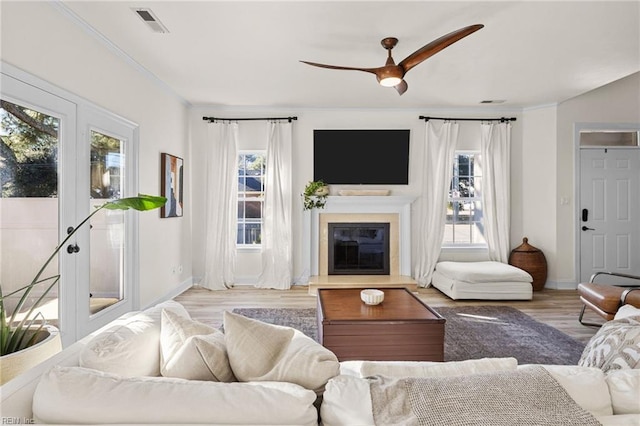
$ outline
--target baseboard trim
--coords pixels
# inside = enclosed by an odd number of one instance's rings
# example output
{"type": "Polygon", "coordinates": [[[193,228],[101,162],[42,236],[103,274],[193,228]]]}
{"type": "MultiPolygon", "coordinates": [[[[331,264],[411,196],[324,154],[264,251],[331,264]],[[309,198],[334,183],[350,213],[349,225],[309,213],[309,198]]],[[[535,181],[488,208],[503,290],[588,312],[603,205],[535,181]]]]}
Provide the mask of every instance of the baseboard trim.
{"type": "Polygon", "coordinates": [[[149,308],[165,301],[170,300],[176,297],[193,286],[193,281],[194,283],[193,277],[189,277],[189,278],[182,282],[177,286],[173,289],[164,295],[142,308],[142,310],[149,308]]]}
{"type": "Polygon", "coordinates": [[[576,290],[577,288],[577,283],[573,281],[569,280],[563,280],[559,281],[547,281],[545,285],[546,290],[547,289],[560,290],[576,290]]]}

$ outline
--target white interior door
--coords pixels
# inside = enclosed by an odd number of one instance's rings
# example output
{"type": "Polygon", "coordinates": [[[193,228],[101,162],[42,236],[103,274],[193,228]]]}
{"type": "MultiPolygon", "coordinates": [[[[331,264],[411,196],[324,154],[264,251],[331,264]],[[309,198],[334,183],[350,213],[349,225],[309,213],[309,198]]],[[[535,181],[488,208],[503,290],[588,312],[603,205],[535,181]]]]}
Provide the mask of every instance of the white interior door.
{"type": "Polygon", "coordinates": [[[599,271],[604,271],[635,275],[640,275],[640,148],[582,148],[580,152],[580,216],[578,221],[580,248],[580,282],[587,282],[592,274],[599,271]]]}

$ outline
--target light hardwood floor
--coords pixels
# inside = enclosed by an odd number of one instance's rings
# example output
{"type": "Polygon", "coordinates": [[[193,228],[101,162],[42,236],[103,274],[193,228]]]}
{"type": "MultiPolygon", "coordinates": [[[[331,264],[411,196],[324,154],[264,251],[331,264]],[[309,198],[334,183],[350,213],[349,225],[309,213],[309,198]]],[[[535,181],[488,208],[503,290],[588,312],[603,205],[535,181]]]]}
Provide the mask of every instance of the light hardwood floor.
{"type": "MultiPolygon", "coordinates": [[[[222,324],[223,311],[237,308],[260,307],[295,308],[307,308],[316,307],[316,297],[308,295],[306,286],[295,286],[290,290],[273,290],[257,289],[250,286],[237,286],[227,291],[212,291],[194,286],[174,299],[183,304],[194,319],[218,327],[222,324]]],[[[518,309],[539,321],[558,329],[579,341],[586,343],[596,332],[598,328],[581,325],[577,320],[581,306],[576,290],[548,290],[536,291],[532,301],[453,301],[434,288],[420,289],[417,294],[420,299],[437,310],[437,306],[492,305],[511,306],[518,309]]],[[[585,319],[598,322],[599,317],[588,310],[585,319]]]]}

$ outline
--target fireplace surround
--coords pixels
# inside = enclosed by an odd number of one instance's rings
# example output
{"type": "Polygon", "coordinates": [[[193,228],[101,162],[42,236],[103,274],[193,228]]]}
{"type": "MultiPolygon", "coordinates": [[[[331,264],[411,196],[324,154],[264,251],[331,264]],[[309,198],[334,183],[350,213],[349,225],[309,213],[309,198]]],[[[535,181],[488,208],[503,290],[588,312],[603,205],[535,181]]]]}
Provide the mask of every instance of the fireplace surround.
{"type": "Polygon", "coordinates": [[[415,198],[411,196],[329,196],[324,209],[315,209],[305,212],[303,219],[303,268],[308,271],[310,276],[328,276],[328,223],[389,223],[389,276],[411,276],[411,205],[415,198]]]}

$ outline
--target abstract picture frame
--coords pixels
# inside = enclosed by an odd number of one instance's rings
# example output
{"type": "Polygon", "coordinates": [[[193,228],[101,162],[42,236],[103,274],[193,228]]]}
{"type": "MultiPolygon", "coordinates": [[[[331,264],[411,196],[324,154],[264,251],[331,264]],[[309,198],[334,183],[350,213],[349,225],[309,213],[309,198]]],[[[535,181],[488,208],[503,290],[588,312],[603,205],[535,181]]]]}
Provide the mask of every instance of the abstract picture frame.
{"type": "Polygon", "coordinates": [[[161,195],[167,198],[167,202],[160,210],[160,218],[183,217],[184,200],[183,196],[184,192],[184,162],[182,158],[166,153],[161,153],[161,195]]]}

